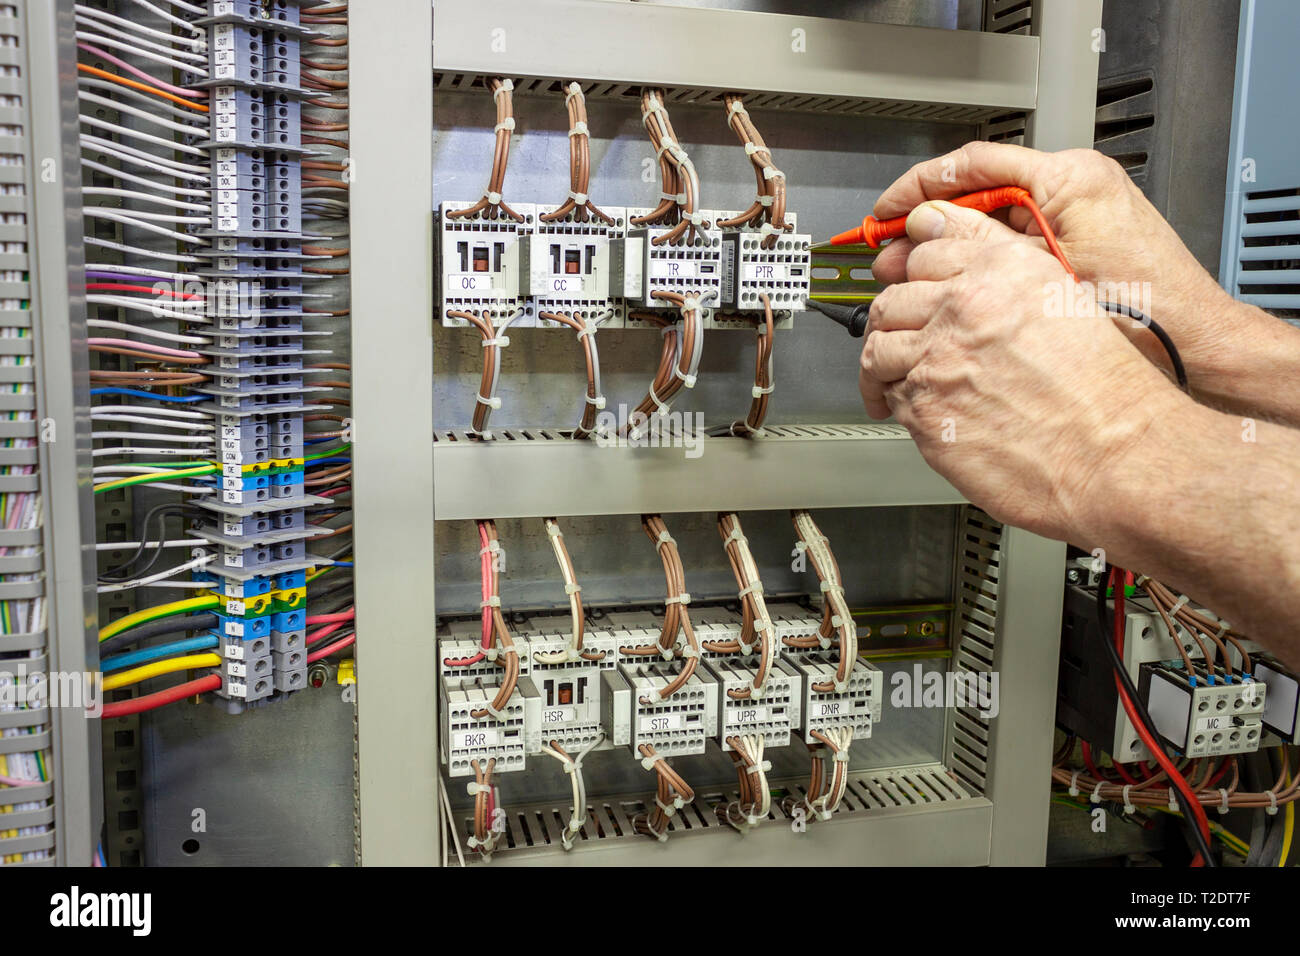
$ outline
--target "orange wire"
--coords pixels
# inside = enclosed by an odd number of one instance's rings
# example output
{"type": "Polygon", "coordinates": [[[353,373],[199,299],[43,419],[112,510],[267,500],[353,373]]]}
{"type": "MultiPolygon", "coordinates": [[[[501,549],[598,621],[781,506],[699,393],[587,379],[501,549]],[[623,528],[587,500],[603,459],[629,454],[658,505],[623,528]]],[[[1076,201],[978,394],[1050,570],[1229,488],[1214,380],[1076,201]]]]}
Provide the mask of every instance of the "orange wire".
{"type": "Polygon", "coordinates": [[[84,64],[78,63],[77,69],[125,86],[156,95],[186,107],[205,113],[210,112],[209,107],[183,98],[146,84],[124,78],[104,70],[84,64]]]}

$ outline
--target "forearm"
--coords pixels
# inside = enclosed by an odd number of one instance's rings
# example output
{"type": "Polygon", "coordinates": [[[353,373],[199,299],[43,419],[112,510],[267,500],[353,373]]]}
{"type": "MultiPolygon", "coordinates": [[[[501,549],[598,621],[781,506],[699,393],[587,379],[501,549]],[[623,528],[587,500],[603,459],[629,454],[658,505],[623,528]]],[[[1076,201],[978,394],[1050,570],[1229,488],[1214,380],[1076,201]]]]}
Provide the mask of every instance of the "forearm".
{"type": "Polygon", "coordinates": [[[1078,544],[1103,548],[1112,563],[1155,577],[1197,600],[1292,663],[1300,662],[1300,538],[1300,432],[1264,422],[1252,423],[1197,405],[1179,395],[1176,401],[1163,397],[1139,442],[1091,478],[1087,498],[1078,508],[1078,544]]]}
{"type": "Polygon", "coordinates": [[[1204,318],[1217,324],[1220,344],[1200,365],[1190,383],[1193,395],[1201,402],[1228,411],[1300,427],[1300,357],[1300,329],[1253,306],[1235,302],[1223,312],[1209,311],[1204,318]]]}

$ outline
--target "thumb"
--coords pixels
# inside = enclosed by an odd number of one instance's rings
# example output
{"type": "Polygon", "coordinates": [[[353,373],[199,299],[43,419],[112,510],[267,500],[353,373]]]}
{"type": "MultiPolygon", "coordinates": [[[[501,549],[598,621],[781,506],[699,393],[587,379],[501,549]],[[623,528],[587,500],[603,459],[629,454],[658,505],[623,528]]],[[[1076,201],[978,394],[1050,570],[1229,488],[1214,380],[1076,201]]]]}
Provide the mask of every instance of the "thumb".
{"type": "Polygon", "coordinates": [[[944,201],[934,200],[925,202],[914,208],[907,218],[906,225],[909,238],[918,243],[941,238],[973,239],[978,241],[1019,239],[1023,240],[1027,238],[999,221],[981,212],[944,201]]]}

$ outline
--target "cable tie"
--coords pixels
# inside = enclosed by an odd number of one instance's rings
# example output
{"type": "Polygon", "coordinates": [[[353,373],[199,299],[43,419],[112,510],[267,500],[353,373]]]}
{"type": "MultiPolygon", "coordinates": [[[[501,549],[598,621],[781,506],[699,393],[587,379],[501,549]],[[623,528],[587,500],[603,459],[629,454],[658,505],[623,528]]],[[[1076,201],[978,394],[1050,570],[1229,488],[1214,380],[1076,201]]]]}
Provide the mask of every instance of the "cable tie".
{"type": "Polygon", "coordinates": [[[576,136],[589,136],[589,130],[585,121],[577,121],[567,134],[571,137],[576,136]]]}
{"type": "Polygon", "coordinates": [[[747,654],[751,653],[755,645],[752,643],[747,643],[739,638],[738,643],[742,653],[747,654]]]}
{"type": "Polygon", "coordinates": [[[566,98],[566,103],[575,96],[581,96],[583,92],[580,84],[574,81],[568,85],[565,100],[566,98]]]}
{"type": "Polygon", "coordinates": [[[834,753],[834,761],[844,763],[848,763],[850,760],[850,754],[847,748],[842,748],[834,753]]]}
{"type": "Polygon", "coordinates": [[[502,200],[502,194],[499,192],[494,192],[490,190],[485,192],[485,197],[490,205],[499,205],[502,200]]]}
{"type": "Polygon", "coordinates": [[[771,207],[774,201],[774,197],[770,195],[764,195],[757,197],[756,201],[763,207],[771,207]]]}
{"type": "Polygon", "coordinates": [[[707,228],[708,223],[702,212],[698,211],[690,213],[684,213],[681,217],[691,224],[699,228],[707,228]]]}
{"type": "Polygon", "coordinates": [[[1168,790],[1169,798],[1168,808],[1170,811],[1175,813],[1180,812],[1180,809],[1176,791],[1174,787],[1170,786],[1168,790]]]}
{"type": "Polygon", "coordinates": [[[771,762],[767,760],[762,761],[746,767],[747,773],[753,775],[758,775],[770,771],[772,768],[771,762]]]}
{"type": "Polygon", "coordinates": [[[1278,810],[1276,794],[1273,790],[1268,790],[1267,794],[1270,800],[1270,806],[1265,809],[1265,813],[1272,817],[1277,814],[1278,810]]]}
{"type": "Polygon", "coordinates": [[[477,393],[476,398],[477,402],[494,410],[500,409],[502,405],[502,400],[498,397],[485,397],[477,393]]]}
{"type": "Polygon", "coordinates": [[[676,604],[689,605],[691,598],[690,593],[684,592],[680,594],[666,597],[665,604],[676,604]]]}
{"type": "Polygon", "coordinates": [[[676,656],[675,649],[671,647],[667,649],[660,647],[660,656],[665,661],[672,661],[676,656]]]}
{"type": "Polygon", "coordinates": [[[687,154],[683,147],[675,142],[670,142],[668,151],[673,158],[680,164],[686,165],[689,162],[687,154]]]}
{"type": "Polygon", "coordinates": [[[669,137],[664,137],[661,142],[656,154],[658,158],[662,158],[663,153],[667,151],[670,152],[674,148],[679,148],[675,140],[669,137]]]}
{"type": "Polygon", "coordinates": [[[660,532],[659,532],[656,546],[656,550],[660,551],[665,544],[675,544],[675,541],[669,532],[666,529],[660,532]]]}
{"type": "Polygon", "coordinates": [[[764,388],[754,385],[751,390],[752,397],[757,398],[774,392],[774,384],[764,388]]]}
{"type": "Polygon", "coordinates": [[[485,845],[485,841],[483,842],[479,841],[476,836],[470,835],[467,840],[467,848],[474,849],[481,845],[485,845]]]}
{"type": "Polygon", "coordinates": [[[675,804],[676,802],[664,804],[656,794],[655,804],[666,817],[670,817],[674,816],[678,808],[675,804]]]}
{"type": "Polygon", "coordinates": [[[843,587],[840,585],[832,581],[822,580],[820,583],[820,588],[823,593],[832,593],[836,592],[843,593],[843,587]]]}
{"type": "Polygon", "coordinates": [[[661,199],[673,201],[679,204],[684,204],[687,199],[686,193],[675,193],[661,192],[661,199]]]}
{"type": "Polygon", "coordinates": [[[494,595],[480,602],[480,607],[492,607],[497,608],[501,607],[500,596],[494,595]]]}
{"type": "MultiPolygon", "coordinates": [[[[847,679],[843,680],[836,678],[833,685],[835,693],[840,694],[846,693],[850,684],[847,679]]],[[[827,645],[829,648],[829,641],[827,645]]]]}
{"type": "MultiPolygon", "coordinates": [[[[558,524],[548,519],[543,523],[549,537],[553,539],[563,536],[559,528],[558,524]]],[[[484,554],[486,550],[481,550],[480,555],[484,554]]]]}
{"type": "Polygon", "coordinates": [[[574,583],[566,583],[564,588],[566,595],[570,595],[581,592],[582,589],[580,584],[574,583]]]}
{"type": "Polygon", "coordinates": [[[1132,785],[1126,783],[1123,788],[1123,812],[1126,814],[1135,814],[1136,808],[1130,801],[1129,795],[1132,785]]]}
{"type": "Polygon", "coordinates": [[[488,713],[491,716],[498,721],[505,721],[505,715],[494,707],[490,701],[485,703],[484,708],[488,713]]]}
{"type": "Polygon", "coordinates": [[[785,174],[779,169],[774,166],[764,167],[763,174],[765,180],[770,180],[778,178],[785,179],[785,174]]]}
{"type": "Polygon", "coordinates": [[[606,400],[603,395],[594,397],[584,394],[584,399],[586,403],[593,406],[598,409],[604,409],[606,406],[606,400]]]}
{"type": "Polygon", "coordinates": [[[480,549],[479,553],[480,557],[489,554],[495,554],[503,550],[500,544],[499,540],[490,540],[487,545],[480,549]]]}
{"type": "Polygon", "coordinates": [[[728,103],[728,110],[730,114],[740,113],[748,115],[742,100],[734,99],[728,103]]]}
{"type": "Polygon", "coordinates": [[[737,541],[743,544],[747,545],[747,539],[743,534],[738,525],[732,528],[724,542],[724,549],[733,541],[737,541]]]}
{"type": "Polygon", "coordinates": [[[763,593],[763,587],[761,582],[755,582],[738,591],[738,597],[743,600],[747,596],[752,593],[762,597],[763,593]]]}
{"type": "Polygon", "coordinates": [[[672,368],[673,375],[682,380],[684,387],[689,388],[693,388],[697,381],[697,376],[693,374],[683,373],[678,366],[674,365],[672,368]]]}
{"type": "Polygon", "coordinates": [[[485,429],[478,432],[471,431],[470,434],[476,434],[481,439],[485,441],[489,441],[493,440],[493,432],[489,429],[485,429]]]}
{"type": "Polygon", "coordinates": [[[1105,782],[1099,780],[1096,785],[1091,795],[1090,800],[1093,804],[1098,804],[1101,802],[1100,791],[1105,782]]]}
{"type": "Polygon", "coordinates": [[[1227,632],[1231,629],[1231,625],[1226,620],[1220,619],[1217,637],[1221,640],[1227,632]]]}
{"type": "Polygon", "coordinates": [[[490,346],[496,346],[502,348],[507,347],[510,343],[510,338],[505,335],[497,335],[490,338],[486,338],[482,340],[482,347],[486,348],[490,346]]]}
{"type": "Polygon", "coordinates": [[[564,772],[571,775],[577,772],[579,768],[575,764],[572,760],[565,760],[563,763],[564,772]]]}
{"type": "Polygon", "coordinates": [[[501,78],[499,85],[493,92],[494,101],[500,94],[513,91],[514,88],[512,79],[506,78],[501,78]]]}
{"type": "Polygon", "coordinates": [[[590,319],[584,318],[584,327],[576,332],[577,337],[580,341],[584,336],[594,336],[599,328],[598,323],[590,319]]]}
{"type": "Polygon", "coordinates": [[[783,230],[778,228],[767,222],[763,222],[759,230],[761,237],[764,239],[771,235],[778,235],[783,233],[783,230]]]}
{"type": "Polygon", "coordinates": [[[1080,794],[1077,784],[1081,771],[1076,770],[1072,773],[1068,791],[1069,795],[1073,797],[1078,797],[1080,794]]]}
{"type": "Polygon", "coordinates": [[[491,787],[487,785],[479,783],[476,781],[471,781],[466,784],[467,793],[472,796],[475,796],[481,792],[491,792],[491,787]]]}
{"type": "Polygon", "coordinates": [[[499,132],[503,130],[512,131],[515,129],[515,121],[514,117],[507,117],[507,118],[498,123],[494,127],[494,132],[499,132]]]}
{"type": "Polygon", "coordinates": [[[1189,597],[1184,594],[1179,596],[1177,600],[1171,609],[1170,614],[1171,618],[1175,617],[1182,608],[1189,603],[1189,597]]]}
{"type": "Polygon", "coordinates": [[[830,649],[834,643],[829,636],[822,636],[819,631],[817,636],[819,647],[824,650],[830,649]]]}
{"type": "Polygon", "coordinates": [[[700,657],[700,653],[698,649],[688,644],[682,648],[680,655],[683,659],[697,659],[700,657]]]}
{"type": "Polygon", "coordinates": [[[692,295],[683,296],[683,300],[679,310],[684,314],[691,311],[696,311],[700,309],[702,304],[700,298],[692,295]]]}
{"type": "Polygon", "coordinates": [[[670,406],[660,400],[655,391],[653,383],[649,386],[648,395],[656,407],[656,413],[660,416],[667,416],[670,406]]]}
{"type": "Polygon", "coordinates": [[[644,770],[651,771],[655,770],[655,764],[663,759],[662,755],[657,753],[653,756],[643,756],[640,762],[644,770]]]}
{"type": "Polygon", "coordinates": [[[590,198],[586,192],[576,192],[571,190],[568,197],[572,198],[577,206],[585,206],[590,198]]]}

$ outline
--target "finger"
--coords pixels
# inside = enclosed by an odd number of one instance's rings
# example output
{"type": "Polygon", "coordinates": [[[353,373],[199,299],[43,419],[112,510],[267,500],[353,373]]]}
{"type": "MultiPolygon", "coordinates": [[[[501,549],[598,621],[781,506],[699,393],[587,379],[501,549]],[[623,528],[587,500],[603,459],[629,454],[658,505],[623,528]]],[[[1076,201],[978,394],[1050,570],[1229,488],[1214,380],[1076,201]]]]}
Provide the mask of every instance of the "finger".
{"type": "Polygon", "coordinates": [[[873,377],[867,370],[865,366],[860,363],[859,376],[859,387],[865,408],[869,416],[878,420],[890,417],[890,409],[884,396],[886,385],[873,377]]]}
{"type": "Polygon", "coordinates": [[[875,298],[870,309],[868,333],[923,329],[940,309],[950,290],[945,283],[932,281],[910,281],[889,287],[875,298]]]}
{"type": "Polygon", "coordinates": [[[877,254],[871,267],[873,278],[878,282],[885,285],[906,280],[906,261],[910,252],[917,245],[909,238],[900,238],[888,242],[877,254]]]}
{"type": "Polygon", "coordinates": [[[949,198],[992,187],[1010,185],[1020,186],[1034,192],[1034,180],[1046,156],[1034,150],[1009,144],[981,142],[969,143],[957,150],[940,157],[917,164],[882,193],[874,206],[873,213],[878,219],[892,218],[906,213],[926,200],[949,198]]]}
{"type": "Polygon", "coordinates": [[[869,336],[864,345],[861,362],[863,370],[870,374],[876,381],[887,384],[903,380],[920,360],[925,352],[925,332],[921,330],[901,330],[886,332],[876,332],[869,336]]]}
{"type": "Polygon", "coordinates": [[[964,272],[981,257],[989,253],[990,247],[987,243],[969,239],[941,239],[920,244],[909,255],[906,268],[908,282],[928,280],[938,282],[950,279],[964,272]]]}
{"type": "Polygon", "coordinates": [[[1026,237],[999,221],[977,210],[966,208],[942,201],[929,201],[916,207],[908,216],[906,223],[908,236],[917,244],[940,238],[970,239],[980,241],[1030,241],[1026,237]]]}

